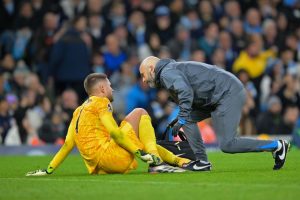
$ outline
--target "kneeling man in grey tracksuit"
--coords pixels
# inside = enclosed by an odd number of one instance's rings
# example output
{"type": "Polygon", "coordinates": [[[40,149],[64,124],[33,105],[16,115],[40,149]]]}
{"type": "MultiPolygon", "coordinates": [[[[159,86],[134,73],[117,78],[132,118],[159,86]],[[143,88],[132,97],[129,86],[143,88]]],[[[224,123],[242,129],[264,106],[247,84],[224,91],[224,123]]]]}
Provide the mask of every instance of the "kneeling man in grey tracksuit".
{"type": "Polygon", "coordinates": [[[223,152],[230,153],[257,152],[261,152],[265,151],[272,152],[275,160],[274,170],[280,169],[284,164],[287,152],[290,145],[289,142],[282,140],[274,141],[245,138],[237,136],[237,129],[239,125],[242,110],[246,97],[245,90],[241,82],[232,74],[215,66],[203,63],[190,61],[186,62],[177,62],[171,59],[161,59],[151,56],[143,60],[140,66],[140,73],[144,81],[151,87],[164,88],[169,91],[171,97],[179,106],[178,120],[174,126],[171,134],[176,136],[181,126],[192,149],[196,156],[197,160],[192,162],[185,166],[186,169],[197,171],[207,171],[211,169],[211,165],[208,160],[200,133],[196,123],[204,119],[211,117],[220,147],[223,152]]]}

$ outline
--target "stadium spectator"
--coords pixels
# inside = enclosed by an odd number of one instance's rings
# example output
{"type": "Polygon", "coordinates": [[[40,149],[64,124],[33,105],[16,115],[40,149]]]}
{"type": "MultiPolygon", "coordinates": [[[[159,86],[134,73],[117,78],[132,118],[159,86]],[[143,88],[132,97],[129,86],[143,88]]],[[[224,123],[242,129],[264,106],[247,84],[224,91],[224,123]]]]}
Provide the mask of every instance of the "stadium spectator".
{"type": "Polygon", "coordinates": [[[167,45],[170,50],[171,56],[172,58],[184,61],[185,60],[189,60],[190,57],[192,52],[197,49],[197,41],[191,38],[190,33],[188,29],[182,25],[179,24],[176,28],[176,34],[175,38],[170,40],[167,44],[167,45]]]}
{"type": "Polygon", "coordinates": [[[121,65],[127,58],[127,56],[125,52],[121,49],[120,44],[118,38],[113,34],[111,34],[106,37],[105,45],[105,49],[103,51],[104,60],[104,64],[106,69],[106,72],[108,75],[109,76],[116,71],[120,70],[121,66],[121,65]]]}
{"type": "Polygon", "coordinates": [[[49,62],[50,71],[49,75],[54,78],[56,96],[57,95],[61,94],[65,89],[69,88],[73,88],[78,94],[82,102],[85,99],[86,95],[82,86],[82,82],[85,76],[91,72],[90,60],[91,56],[91,38],[86,32],[86,25],[87,21],[85,16],[79,16],[74,18],[72,25],[68,30],[54,45],[51,54],[49,62]]]}
{"type": "Polygon", "coordinates": [[[0,96],[0,127],[1,143],[4,144],[5,140],[6,137],[8,132],[11,127],[11,119],[12,119],[9,113],[9,106],[7,101],[5,97],[4,96],[0,96]]]}

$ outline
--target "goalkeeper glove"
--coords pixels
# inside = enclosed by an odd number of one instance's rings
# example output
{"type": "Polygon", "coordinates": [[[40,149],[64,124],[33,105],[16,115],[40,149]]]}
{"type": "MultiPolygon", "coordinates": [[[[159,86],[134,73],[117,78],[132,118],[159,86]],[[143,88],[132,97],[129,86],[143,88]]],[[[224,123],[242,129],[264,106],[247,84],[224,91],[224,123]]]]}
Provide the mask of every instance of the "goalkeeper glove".
{"type": "Polygon", "coordinates": [[[47,169],[40,169],[33,171],[28,172],[26,175],[27,176],[44,176],[50,174],[52,174],[54,170],[53,168],[49,166],[47,169]]]}
{"type": "Polygon", "coordinates": [[[136,156],[142,160],[142,161],[147,163],[149,164],[158,165],[162,162],[160,158],[152,154],[147,153],[142,150],[138,150],[135,152],[135,156],[136,156]]]}

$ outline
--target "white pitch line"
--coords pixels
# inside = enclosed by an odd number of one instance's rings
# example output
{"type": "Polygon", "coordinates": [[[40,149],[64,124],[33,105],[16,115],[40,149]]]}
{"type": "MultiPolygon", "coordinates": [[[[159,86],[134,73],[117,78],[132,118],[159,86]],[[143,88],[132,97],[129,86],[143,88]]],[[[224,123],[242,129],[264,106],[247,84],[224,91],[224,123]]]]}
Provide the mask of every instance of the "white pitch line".
{"type": "MultiPolygon", "coordinates": [[[[72,182],[94,182],[105,183],[126,184],[133,184],[137,185],[141,184],[156,185],[172,185],[176,186],[180,185],[180,186],[184,185],[195,186],[224,186],[228,187],[246,185],[253,187],[270,188],[270,187],[277,188],[279,187],[278,184],[258,184],[246,183],[242,184],[238,183],[221,183],[193,182],[177,182],[169,181],[171,182],[161,181],[133,181],[119,180],[87,179],[66,179],[52,178],[34,177],[16,178],[18,177],[14,178],[0,178],[1,181],[9,180],[22,181],[41,181],[72,182]]],[[[293,189],[299,189],[300,185],[296,183],[295,185],[280,185],[280,188],[293,189]]]]}

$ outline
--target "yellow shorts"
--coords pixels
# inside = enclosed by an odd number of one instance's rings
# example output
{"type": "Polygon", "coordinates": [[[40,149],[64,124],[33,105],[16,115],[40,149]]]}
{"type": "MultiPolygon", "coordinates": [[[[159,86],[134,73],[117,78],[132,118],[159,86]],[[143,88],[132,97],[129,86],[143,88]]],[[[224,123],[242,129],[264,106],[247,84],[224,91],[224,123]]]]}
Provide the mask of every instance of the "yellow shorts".
{"type": "MultiPolygon", "coordinates": [[[[107,148],[100,158],[99,157],[99,162],[97,167],[95,173],[99,174],[114,173],[126,173],[131,170],[137,168],[137,163],[132,154],[121,147],[113,140],[111,140],[107,148]]],[[[120,126],[121,130],[128,135],[133,143],[137,145],[139,148],[144,149],[144,147],[136,135],[136,134],[132,127],[128,122],[124,121],[123,120],[120,126]]]]}

